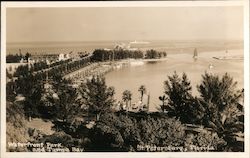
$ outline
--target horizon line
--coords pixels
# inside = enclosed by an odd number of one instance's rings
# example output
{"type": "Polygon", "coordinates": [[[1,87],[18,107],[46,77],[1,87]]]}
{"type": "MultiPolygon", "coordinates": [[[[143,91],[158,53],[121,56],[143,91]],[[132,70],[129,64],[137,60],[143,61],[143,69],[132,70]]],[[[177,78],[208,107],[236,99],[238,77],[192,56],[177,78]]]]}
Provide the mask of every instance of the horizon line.
{"type": "Polygon", "coordinates": [[[73,41],[75,40],[71,40],[65,41],[67,40],[59,41],[18,41],[6,42],[6,44],[22,44],[35,43],[33,44],[38,43],[73,43],[90,42],[107,42],[124,41],[197,41],[195,42],[204,41],[237,41],[244,42],[244,39],[172,39],[174,40],[168,39],[152,39],[148,40],[136,39],[132,40],[128,39],[122,39],[120,40],[77,40],[73,41]]]}

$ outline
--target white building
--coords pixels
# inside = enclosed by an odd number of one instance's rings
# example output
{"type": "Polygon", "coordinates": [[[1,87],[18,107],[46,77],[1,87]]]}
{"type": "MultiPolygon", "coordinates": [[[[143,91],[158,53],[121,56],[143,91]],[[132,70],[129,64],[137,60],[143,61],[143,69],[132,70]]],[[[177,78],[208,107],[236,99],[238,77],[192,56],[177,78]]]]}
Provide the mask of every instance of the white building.
{"type": "Polygon", "coordinates": [[[61,53],[60,55],[59,53],[58,60],[58,61],[62,61],[65,60],[70,59],[70,55],[69,54],[65,54],[61,53]]]}

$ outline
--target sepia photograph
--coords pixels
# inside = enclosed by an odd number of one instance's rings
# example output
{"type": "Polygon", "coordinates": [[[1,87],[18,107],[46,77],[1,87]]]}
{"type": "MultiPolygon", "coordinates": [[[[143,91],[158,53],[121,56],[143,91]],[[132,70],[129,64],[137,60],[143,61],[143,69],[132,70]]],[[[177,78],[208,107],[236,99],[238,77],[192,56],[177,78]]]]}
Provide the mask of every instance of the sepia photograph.
{"type": "MultiPolygon", "coordinates": [[[[82,2],[78,3],[70,2],[45,2],[41,3],[33,2],[1,2],[1,140],[1,157],[29,157],[33,153],[59,153],[63,155],[67,153],[76,153],[82,156],[87,153],[102,153],[103,157],[107,154],[114,154],[118,157],[132,152],[139,154],[131,157],[142,156],[146,153],[155,153],[167,157],[174,157],[183,152],[187,152],[186,157],[199,153],[199,157],[215,153],[222,157],[226,155],[240,157],[246,157],[249,153],[249,45],[249,29],[249,8],[247,0],[237,1],[204,2],[200,1],[170,2],[82,2]]],[[[43,157],[52,155],[33,155],[43,157]]]]}

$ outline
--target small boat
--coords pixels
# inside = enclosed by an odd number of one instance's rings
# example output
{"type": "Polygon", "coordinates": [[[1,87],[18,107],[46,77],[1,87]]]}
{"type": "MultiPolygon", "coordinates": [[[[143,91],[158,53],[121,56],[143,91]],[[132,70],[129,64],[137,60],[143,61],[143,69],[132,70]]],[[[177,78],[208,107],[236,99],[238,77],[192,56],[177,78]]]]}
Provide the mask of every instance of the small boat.
{"type": "Polygon", "coordinates": [[[213,69],[214,66],[211,64],[209,64],[209,69],[213,69]]]}
{"type": "Polygon", "coordinates": [[[142,61],[130,61],[130,65],[133,66],[139,66],[144,65],[144,62],[142,61]]]}
{"type": "Polygon", "coordinates": [[[145,41],[139,41],[135,40],[135,41],[130,42],[130,44],[149,44],[149,42],[145,41]]]}
{"type": "Polygon", "coordinates": [[[113,66],[114,69],[118,69],[122,68],[122,65],[121,64],[117,64],[113,66]]]}

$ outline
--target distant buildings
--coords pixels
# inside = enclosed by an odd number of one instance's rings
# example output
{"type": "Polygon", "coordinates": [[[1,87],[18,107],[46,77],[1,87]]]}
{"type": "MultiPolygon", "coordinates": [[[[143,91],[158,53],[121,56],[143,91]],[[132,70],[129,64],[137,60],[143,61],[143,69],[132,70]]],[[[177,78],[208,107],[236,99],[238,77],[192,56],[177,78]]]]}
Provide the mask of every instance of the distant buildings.
{"type": "Polygon", "coordinates": [[[130,42],[129,44],[121,43],[122,44],[117,44],[114,46],[114,50],[124,50],[135,51],[139,49],[137,48],[131,48],[130,42]]]}
{"type": "Polygon", "coordinates": [[[33,55],[28,58],[28,60],[24,60],[22,57],[21,60],[19,62],[15,63],[6,63],[6,69],[10,74],[14,74],[18,67],[22,65],[33,65],[34,63],[43,62],[47,62],[45,63],[49,64],[60,61],[64,61],[70,59],[71,59],[70,54],[66,54],[60,53],[62,54],[47,54],[33,55]]]}
{"type": "Polygon", "coordinates": [[[126,43],[128,44],[124,43],[117,44],[114,46],[114,50],[124,50],[135,51],[139,50],[139,47],[143,47],[142,46],[150,44],[150,42],[144,41],[135,41],[137,40],[130,42],[126,43]]]}

